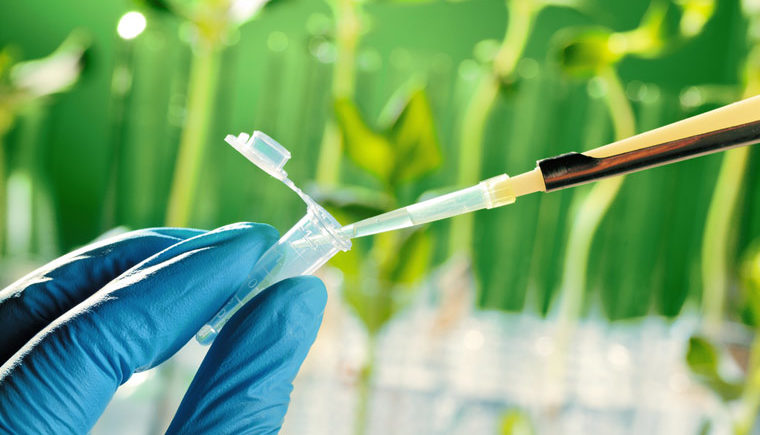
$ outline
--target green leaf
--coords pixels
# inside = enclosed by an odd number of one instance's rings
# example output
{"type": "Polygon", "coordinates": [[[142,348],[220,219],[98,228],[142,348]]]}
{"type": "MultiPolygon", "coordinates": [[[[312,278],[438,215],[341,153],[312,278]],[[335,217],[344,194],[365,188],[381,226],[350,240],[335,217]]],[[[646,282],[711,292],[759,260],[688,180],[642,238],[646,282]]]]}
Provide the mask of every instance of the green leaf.
{"type": "Polygon", "coordinates": [[[441,161],[440,144],[437,137],[431,108],[424,90],[420,88],[415,88],[410,93],[401,92],[402,96],[392,98],[384,110],[383,118],[388,126],[387,132],[381,133],[372,130],[364,120],[355,104],[348,99],[340,99],[335,102],[336,119],[344,137],[345,148],[349,158],[359,166],[377,177],[388,186],[393,186],[416,179],[438,166],[441,161]]]}
{"type": "Polygon", "coordinates": [[[440,165],[441,159],[440,144],[437,137],[432,111],[427,95],[423,89],[417,89],[410,94],[408,100],[392,125],[390,134],[396,153],[396,166],[394,172],[394,181],[403,182],[416,179],[440,165]]]}
{"type": "Polygon", "coordinates": [[[680,32],[683,36],[692,37],[700,33],[706,23],[714,15],[716,3],[715,0],[680,0],[675,3],[682,9],[682,15],[680,21],[680,32]]]}
{"type": "Polygon", "coordinates": [[[408,305],[420,280],[424,278],[429,270],[433,251],[432,239],[426,232],[418,230],[406,233],[393,232],[380,234],[375,236],[370,254],[360,253],[359,248],[338,255],[331,261],[332,265],[341,269],[344,274],[344,288],[343,299],[355,312],[370,334],[376,334],[398,312],[408,305]]]}
{"type": "Polygon", "coordinates": [[[749,255],[745,255],[747,259],[743,262],[740,272],[740,286],[742,291],[744,303],[750,315],[752,324],[756,326],[760,325],[760,244],[751,248],[749,255]]]}
{"type": "Polygon", "coordinates": [[[506,411],[501,418],[499,434],[504,435],[531,435],[535,433],[535,430],[528,415],[520,410],[512,409],[506,411]]]}
{"type": "Polygon", "coordinates": [[[612,39],[613,34],[610,30],[601,28],[592,28],[560,33],[555,42],[555,54],[560,68],[564,73],[574,77],[587,78],[597,75],[600,71],[613,65],[622,59],[623,53],[614,50],[615,45],[612,39]]]}
{"type": "Polygon", "coordinates": [[[438,2],[440,0],[378,0],[375,2],[380,3],[385,3],[406,4],[422,4],[438,2]]]}
{"type": "Polygon", "coordinates": [[[134,0],[139,5],[144,6],[157,11],[165,13],[173,13],[172,4],[167,0],[134,0]]]}
{"type": "Polygon", "coordinates": [[[92,39],[85,33],[81,31],[73,31],[54,52],[43,58],[18,63],[10,70],[10,77],[13,84],[18,90],[30,98],[36,98],[66,91],[76,83],[88,63],[89,51],[92,39]]]}
{"type": "Polygon", "coordinates": [[[613,34],[609,29],[597,28],[586,29],[573,33],[560,34],[557,53],[560,69],[566,74],[577,77],[586,78],[597,75],[601,71],[619,62],[623,57],[623,53],[617,52],[613,49],[615,44],[610,42],[613,34]]]}
{"type": "Polygon", "coordinates": [[[735,400],[741,396],[743,389],[743,384],[738,382],[729,382],[722,378],[718,370],[720,355],[718,349],[705,338],[697,336],[690,337],[686,359],[687,365],[699,381],[710,389],[725,401],[735,400]]]}
{"type": "Polygon", "coordinates": [[[718,376],[718,366],[719,358],[717,349],[708,341],[702,337],[694,336],[689,339],[689,344],[686,359],[688,365],[693,373],[702,376],[713,377],[718,376]]]}
{"type": "Polygon", "coordinates": [[[429,233],[423,230],[416,230],[403,240],[399,249],[395,251],[393,256],[394,260],[390,273],[389,279],[393,282],[399,284],[409,286],[416,284],[427,275],[430,268],[433,248],[433,241],[429,233]]]}
{"type": "Polygon", "coordinates": [[[356,105],[350,99],[342,98],[335,101],[334,108],[337,122],[343,135],[345,149],[350,159],[360,167],[374,175],[387,184],[393,172],[396,161],[393,147],[387,138],[371,130],[364,121],[356,105]]]}

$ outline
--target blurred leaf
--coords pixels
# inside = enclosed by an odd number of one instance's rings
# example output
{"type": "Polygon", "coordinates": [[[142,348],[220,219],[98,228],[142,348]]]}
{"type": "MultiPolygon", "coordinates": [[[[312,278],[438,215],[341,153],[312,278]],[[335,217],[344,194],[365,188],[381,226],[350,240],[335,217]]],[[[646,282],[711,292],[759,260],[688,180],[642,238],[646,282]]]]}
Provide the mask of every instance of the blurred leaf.
{"type": "Polygon", "coordinates": [[[347,154],[357,165],[379,178],[387,186],[395,188],[398,184],[416,179],[439,165],[441,160],[440,147],[437,137],[431,108],[424,90],[416,87],[410,92],[404,89],[392,98],[386,106],[381,117],[380,125],[388,125],[387,131],[381,133],[372,130],[363,119],[356,105],[348,99],[340,99],[335,102],[336,119],[343,134],[347,154]]]}
{"type": "Polygon", "coordinates": [[[603,28],[594,28],[577,30],[561,33],[556,45],[559,47],[557,56],[561,69],[568,75],[587,78],[597,74],[603,69],[614,65],[628,55],[635,55],[648,58],[659,57],[679,46],[683,41],[700,33],[704,25],[714,13],[714,0],[680,0],[675,3],[664,0],[653,0],[643,17],[639,26],[632,30],[624,32],[616,32],[603,28]]]}
{"type": "Polygon", "coordinates": [[[617,34],[624,43],[626,53],[649,58],[662,56],[680,47],[682,43],[700,33],[706,23],[712,17],[715,7],[713,0],[678,0],[674,2],[662,0],[654,0],[650,5],[639,26],[634,30],[617,34]]]}
{"type": "Polygon", "coordinates": [[[699,381],[712,390],[725,401],[735,400],[741,396],[743,388],[742,383],[728,382],[721,377],[718,371],[720,355],[718,349],[705,338],[697,336],[694,336],[689,339],[689,345],[686,357],[686,361],[689,368],[699,381]]]}
{"type": "Polygon", "coordinates": [[[272,2],[268,0],[231,0],[229,3],[229,9],[228,14],[232,21],[240,25],[245,23],[256,17],[257,14],[265,7],[272,3],[281,3],[286,0],[277,0],[276,2],[272,2]]]}
{"type": "Polygon", "coordinates": [[[89,36],[80,31],[73,31],[53,53],[43,58],[19,63],[13,66],[10,75],[13,85],[30,98],[37,98],[68,90],[79,78],[81,73],[85,67],[89,47],[91,42],[89,36]]]}
{"type": "Polygon", "coordinates": [[[502,435],[531,435],[535,433],[535,430],[527,414],[519,410],[513,409],[507,411],[502,415],[501,420],[499,433],[502,435]]]}
{"type": "Polygon", "coordinates": [[[8,73],[13,63],[13,57],[8,48],[3,48],[0,52],[0,139],[10,128],[13,122],[14,116],[14,105],[11,86],[8,82],[8,73]]]}
{"type": "Polygon", "coordinates": [[[623,32],[619,34],[626,46],[626,52],[646,57],[654,57],[660,55],[668,42],[674,42],[680,38],[680,33],[678,29],[678,22],[679,16],[677,8],[672,3],[661,0],[652,1],[639,26],[634,30],[627,32],[623,32]]]}
{"type": "Polygon", "coordinates": [[[740,281],[744,302],[751,316],[752,324],[756,327],[760,325],[760,246],[756,245],[750,249],[749,254],[745,257],[747,258],[743,263],[740,272],[740,281]]]}
{"type": "Polygon", "coordinates": [[[335,101],[335,112],[337,122],[343,134],[345,147],[348,156],[359,166],[377,177],[386,183],[390,180],[396,161],[394,152],[391,144],[385,137],[372,131],[364,122],[358,109],[352,101],[346,98],[342,98],[335,101]]]}
{"type": "Polygon", "coordinates": [[[440,0],[376,0],[377,3],[386,3],[407,4],[416,4],[431,3],[439,1],[440,0]]]}
{"type": "Polygon", "coordinates": [[[682,8],[682,15],[680,21],[680,31],[683,36],[690,37],[694,36],[701,32],[705,24],[713,15],[715,11],[715,0],[680,0],[676,2],[682,8]]]}
{"type": "Polygon", "coordinates": [[[438,141],[432,111],[424,89],[419,89],[411,93],[406,104],[393,124],[391,130],[391,135],[396,151],[396,165],[394,179],[401,182],[415,179],[437,167],[441,163],[440,145],[438,141]]]}
{"type": "Polygon", "coordinates": [[[394,261],[389,278],[394,283],[405,285],[412,285],[417,283],[426,276],[429,271],[433,249],[433,242],[429,233],[420,229],[414,231],[403,241],[393,257],[394,261]]]}
{"type": "Polygon", "coordinates": [[[343,270],[345,282],[343,298],[355,312],[370,334],[376,333],[398,312],[406,306],[411,299],[416,284],[428,274],[433,250],[432,238],[424,231],[415,230],[410,232],[397,232],[383,233],[374,237],[372,248],[368,255],[357,249],[336,256],[331,264],[343,270]]]}
{"type": "Polygon", "coordinates": [[[13,57],[10,51],[7,47],[3,47],[0,51],[0,78],[3,78],[5,76],[13,62],[13,57]]]}
{"type": "Polygon", "coordinates": [[[693,373],[702,376],[718,376],[718,353],[715,347],[705,339],[697,336],[694,336],[689,339],[689,345],[686,358],[689,367],[693,373]]]}
{"type": "Polygon", "coordinates": [[[555,43],[557,60],[560,68],[564,73],[574,77],[587,78],[597,75],[600,71],[613,65],[623,58],[623,53],[613,49],[614,45],[611,41],[613,33],[606,29],[595,28],[569,32],[561,33],[555,43]]]}
{"type": "Polygon", "coordinates": [[[330,260],[330,264],[335,267],[340,269],[344,273],[347,283],[347,287],[355,287],[348,285],[348,282],[357,280],[360,275],[361,265],[361,257],[359,249],[351,249],[351,250],[339,253],[330,260]]]}
{"type": "Polygon", "coordinates": [[[134,0],[139,5],[144,6],[157,11],[161,12],[170,13],[174,13],[171,3],[167,0],[134,0]]]}

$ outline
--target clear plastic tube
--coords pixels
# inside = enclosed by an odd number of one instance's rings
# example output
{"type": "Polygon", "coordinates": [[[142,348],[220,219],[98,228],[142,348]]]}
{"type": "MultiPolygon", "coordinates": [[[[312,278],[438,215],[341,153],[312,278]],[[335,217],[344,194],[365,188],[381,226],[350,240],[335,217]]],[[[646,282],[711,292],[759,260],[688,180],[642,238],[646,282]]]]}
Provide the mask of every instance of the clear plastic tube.
{"type": "Polygon", "coordinates": [[[201,344],[209,344],[232,316],[245,304],[269,286],[284,279],[312,273],[320,267],[339,251],[348,251],[351,246],[351,240],[337,233],[341,226],[330,214],[314,202],[308,205],[306,215],[271,247],[262,256],[253,268],[245,282],[227,302],[221,310],[197,333],[196,338],[201,344]]]}
{"type": "Polygon", "coordinates": [[[196,334],[196,339],[202,344],[209,344],[227,322],[243,305],[269,286],[284,279],[314,272],[338,252],[350,250],[351,244],[349,238],[339,232],[341,226],[333,217],[293,183],[287,176],[284,166],[291,156],[289,151],[273,139],[262,132],[257,131],[252,136],[242,132],[239,136],[229,135],[224,139],[254,164],[285,184],[303,199],[307,207],[307,212],[293,227],[262,255],[243,284],[208,323],[196,334]]]}
{"type": "Polygon", "coordinates": [[[483,181],[473,186],[433,198],[376,216],[343,227],[340,232],[348,238],[360,237],[422,224],[486,208],[491,208],[515,202],[515,196],[506,173],[483,181]]]}

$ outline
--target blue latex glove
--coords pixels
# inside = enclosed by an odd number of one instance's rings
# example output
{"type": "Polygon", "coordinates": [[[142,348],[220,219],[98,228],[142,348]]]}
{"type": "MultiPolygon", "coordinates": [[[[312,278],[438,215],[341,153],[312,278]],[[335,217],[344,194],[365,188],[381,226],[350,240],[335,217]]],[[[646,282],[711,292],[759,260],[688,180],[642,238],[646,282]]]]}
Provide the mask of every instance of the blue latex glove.
{"type": "MultiPolygon", "coordinates": [[[[267,225],[235,224],[209,232],[184,229],[159,229],[138,231],[82,248],[51,263],[0,292],[0,433],[84,433],[90,430],[115,392],[133,373],[156,366],[178,351],[239,287],[261,254],[278,239],[277,231],[267,225]]],[[[327,299],[323,284],[313,276],[286,280],[261,293],[234,316],[213,343],[170,426],[169,433],[270,433],[279,430],[288,404],[292,382],[315,337],[327,299]]]]}

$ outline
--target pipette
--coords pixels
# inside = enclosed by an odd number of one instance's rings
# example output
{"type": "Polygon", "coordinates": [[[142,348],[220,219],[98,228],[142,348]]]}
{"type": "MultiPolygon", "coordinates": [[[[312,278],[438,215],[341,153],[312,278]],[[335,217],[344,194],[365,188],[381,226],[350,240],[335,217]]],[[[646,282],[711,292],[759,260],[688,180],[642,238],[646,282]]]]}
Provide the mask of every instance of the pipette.
{"type": "Polygon", "coordinates": [[[517,197],[537,192],[550,192],[599,180],[608,177],[621,175],[750,144],[760,142],[760,96],[756,96],[681,121],[582,153],[573,152],[537,161],[535,169],[510,178],[505,174],[484,180],[475,185],[350,224],[341,228],[339,233],[350,238],[360,237],[422,224],[482,209],[488,209],[514,203],[517,197]]]}

